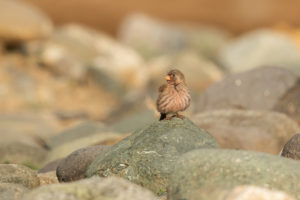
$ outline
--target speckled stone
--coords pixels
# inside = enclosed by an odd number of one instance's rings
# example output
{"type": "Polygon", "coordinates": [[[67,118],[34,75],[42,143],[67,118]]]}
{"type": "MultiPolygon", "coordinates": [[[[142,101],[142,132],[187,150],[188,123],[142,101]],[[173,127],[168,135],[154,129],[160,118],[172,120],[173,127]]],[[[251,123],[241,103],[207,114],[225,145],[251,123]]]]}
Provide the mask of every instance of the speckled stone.
{"type": "Polygon", "coordinates": [[[297,160],[300,160],[300,134],[296,134],[285,144],[281,154],[281,156],[297,160]]]}

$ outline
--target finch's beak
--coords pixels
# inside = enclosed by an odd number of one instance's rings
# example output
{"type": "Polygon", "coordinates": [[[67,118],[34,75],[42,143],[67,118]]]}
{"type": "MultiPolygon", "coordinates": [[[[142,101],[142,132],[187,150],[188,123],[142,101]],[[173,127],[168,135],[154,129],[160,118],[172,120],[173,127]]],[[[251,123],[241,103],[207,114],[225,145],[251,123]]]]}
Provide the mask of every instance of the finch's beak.
{"type": "Polygon", "coordinates": [[[168,81],[172,80],[170,79],[172,78],[168,75],[164,78],[168,81]]]}

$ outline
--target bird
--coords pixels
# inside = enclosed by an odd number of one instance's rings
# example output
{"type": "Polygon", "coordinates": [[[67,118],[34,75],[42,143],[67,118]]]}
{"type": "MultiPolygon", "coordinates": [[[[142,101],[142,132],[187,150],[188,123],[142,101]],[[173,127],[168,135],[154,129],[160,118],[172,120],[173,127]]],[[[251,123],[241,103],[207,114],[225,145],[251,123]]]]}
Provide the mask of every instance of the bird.
{"type": "Polygon", "coordinates": [[[167,82],[167,83],[159,87],[159,92],[158,97],[156,103],[157,110],[160,112],[160,120],[169,120],[175,117],[182,119],[184,119],[184,116],[178,114],[178,112],[186,110],[189,106],[191,101],[191,96],[188,88],[185,82],[185,78],[183,73],[177,69],[173,69],[168,72],[165,78],[167,82]]]}

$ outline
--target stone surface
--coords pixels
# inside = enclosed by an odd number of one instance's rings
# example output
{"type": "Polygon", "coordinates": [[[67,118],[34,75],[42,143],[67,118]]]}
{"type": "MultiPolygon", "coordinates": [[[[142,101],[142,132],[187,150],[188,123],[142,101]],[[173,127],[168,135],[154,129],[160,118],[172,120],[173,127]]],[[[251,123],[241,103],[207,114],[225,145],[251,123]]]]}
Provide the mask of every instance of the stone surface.
{"type": "Polygon", "coordinates": [[[26,188],[21,185],[17,184],[7,183],[0,183],[0,200],[17,200],[21,199],[24,194],[30,191],[26,188]]]}
{"type": "Polygon", "coordinates": [[[94,199],[117,200],[155,200],[155,196],[149,191],[137,185],[133,184],[128,181],[118,178],[114,177],[106,178],[92,177],[92,178],[70,183],[58,184],[41,187],[26,194],[23,200],[54,200],[52,199],[61,200],[87,200],[94,199]]]}
{"type": "Polygon", "coordinates": [[[51,34],[53,29],[52,24],[50,20],[42,11],[37,8],[22,1],[18,1],[12,0],[11,1],[1,0],[0,3],[0,39],[7,41],[22,41],[41,38],[45,37],[51,34]]]}
{"type": "Polygon", "coordinates": [[[38,176],[40,182],[40,186],[42,186],[46,185],[59,183],[58,180],[57,176],[56,175],[56,171],[48,171],[50,172],[43,173],[39,173],[38,176]]]}
{"type": "Polygon", "coordinates": [[[57,167],[61,161],[62,161],[66,158],[60,158],[62,159],[58,159],[50,162],[46,164],[41,168],[38,170],[38,173],[45,173],[53,171],[56,171],[57,167]]]}
{"type": "Polygon", "coordinates": [[[232,110],[219,110],[203,112],[196,115],[192,118],[194,123],[200,127],[206,130],[214,136],[222,148],[237,149],[259,151],[278,155],[283,146],[290,137],[300,130],[298,124],[284,114],[275,112],[265,111],[237,110],[232,110]]]}
{"type": "Polygon", "coordinates": [[[298,79],[298,82],[284,94],[281,98],[277,103],[274,108],[274,110],[281,112],[283,112],[290,116],[294,119],[300,124],[300,100],[299,102],[300,96],[300,82],[298,79]]]}
{"type": "Polygon", "coordinates": [[[295,86],[300,77],[300,75],[286,69],[274,67],[264,67],[233,75],[227,76],[225,79],[208,87],[204,92],[200,94],[199,98],[196,104],[196,111],[199,112],[211,110],[226,109],[232,108],[237,109],[266,110],[273,110],[282,97],[294,86],[295,86]]]}
{"type": "Polygon", "coordinates": [[[133,182],[148,188],[159,195],[166,191],[166,187],[170,175],[173,171],[175,162],[181,155],[191,150],[201,148],[217,148],[218,144],[210,134],[199,128],[188,119],[180,120],[182,119],[175,119],[155,122],[148,126],[135,132],[130,136],[126,138],[114,146],[108,151],[96,157],[85,174],[89,177],[94,175],[105,176],[111,176],[113,175],[123,177],[133,182]]]}
{"type": "Polygon", "coordinates": [[[29,168],[22,165],[10,164],[0,164],[0,182],[5,183],[11,183],[20,184],[27,188],[32,189],[39,186],[39,179],[37,176],[37,172],[29,168]]]}
{"type": "Polygon", "coordinates": [[[221,50],[219,60],[222,65],[227,69],[232,72],[239,72],[263,66],[270,66],[285,67],[293,69],[300,71],[300,59],[299,50],[296,44],[288,37],[283,34],[269,30],[257,30],[252,32],[248,33],[233,41],[227,45],[221,50]]]}
{"type": "Polygon", "coordinates": [[[48,152],[44,149],[40,147],[30,145],[25,143],[19,142],[14,142],[10,143],[5,143],[0,145],[0,163],[5,163],[7,164],[11,163],[18,164],[22,164],[34,169],[41,167],[46,157],[48,152]]]}
{"type": "Polygon", "coordinates": [[[170,200],[177,199],[198,199],[197,195],[204,187],[218,187],[232,189],[237,186],[244,185],[253,185],[281,191],[291,195],[297,199],[300,199],[300,186],[298,182],[300,175],[299,169],[300,163],[296,161],[289,159],[262,153],[247,151],[208,149],[202,149],[189,152],[179,158],[175,166],[175,169],[170,178],[168,189],[168,197],[170,200]]]}
{"type": "Polygon", "coordinates": [[[300,134],[296,134],[288,140],[286,144],[285,144],[283,149],[281,153],[281,156],[297,160],[300,160],[300,134]]]}
{"type": "Polygon", "coordinates": [[[100,145],[98,146],[93,146],[84,148],[77,150],[69,155],[59,163],[57,168],[56,170],[56,174],[60,182],[66,182],[75,181],[81,179],[85,177],[85,173],[88,167],[95,158],[98,155],[110,149],[110,146],[106,146],[100,145]]]}

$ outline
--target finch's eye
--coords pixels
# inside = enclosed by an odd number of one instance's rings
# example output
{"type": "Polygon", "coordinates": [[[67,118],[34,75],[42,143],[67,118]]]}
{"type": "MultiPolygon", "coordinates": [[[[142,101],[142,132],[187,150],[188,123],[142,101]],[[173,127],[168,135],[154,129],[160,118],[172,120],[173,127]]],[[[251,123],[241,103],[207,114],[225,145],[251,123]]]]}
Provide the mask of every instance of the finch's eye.
{"type": "Polygon", "coordinates": [[[170,75],[173,77],[175,77],[175,75],[173,74],[170,75]]]}

